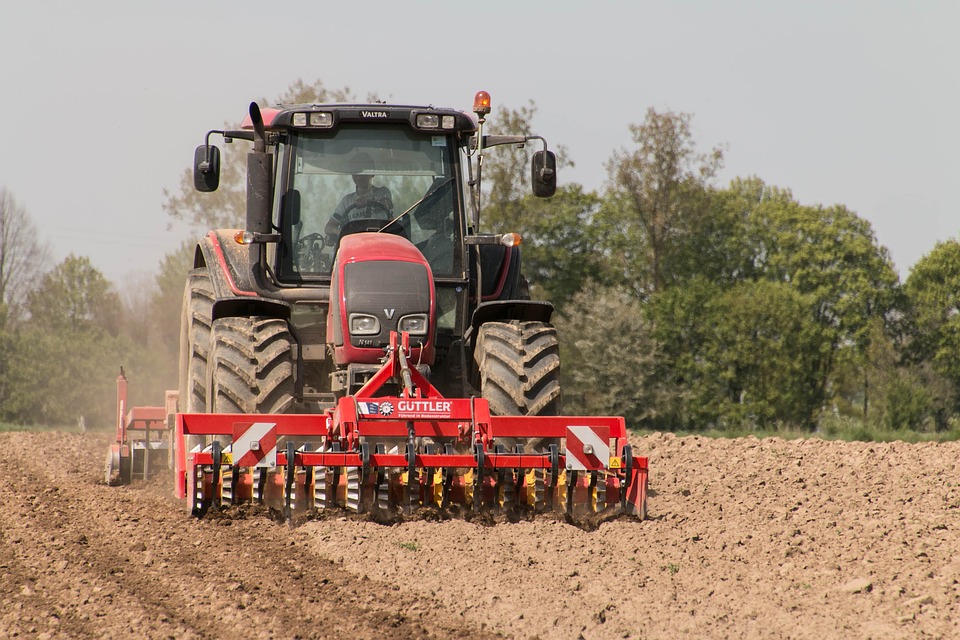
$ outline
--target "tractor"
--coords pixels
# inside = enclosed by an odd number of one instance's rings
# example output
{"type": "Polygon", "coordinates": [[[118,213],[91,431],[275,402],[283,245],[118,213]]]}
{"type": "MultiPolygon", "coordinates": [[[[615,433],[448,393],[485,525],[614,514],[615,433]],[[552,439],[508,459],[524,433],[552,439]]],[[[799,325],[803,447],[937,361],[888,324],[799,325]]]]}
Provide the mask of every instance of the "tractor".
{"type": "MultiPolygon", "coordinates": [[[[557,185],[557,159],[540,136],[488,135],[483,130],[491,106],[488,92],[476,93],[472,114],[449,108],[372,103],[288,105],[262,109],[253,102],[239,130],[211,130],[194,154],[193,180],[197,190],[210,193],[219,187],[222,155],[210,136],[248,141],[245,228],[212,230],[198,243],[183,297],[179,366],[178,413],[170,418],[170,460],[176,471],[176,491],[199,515],[211,506],[240,501],[278,501],[288,514],[300,508],[342,506],[359,511],[458,506],[504,510],[520,507],[599,511],[611,507],[642,517],[646,504],[646,458],[632,456],[623,419],[562,416],[559,345],[550,303],[531,300],[521,266],[520,235],[481,233],[482,175],[485,151],[499,145],[539,145],[531,160],[530,184],[536,197],[552,197],[557,185]]],[[[122,411],[118,419],[118,441],[128,438],[122,411]]]]}

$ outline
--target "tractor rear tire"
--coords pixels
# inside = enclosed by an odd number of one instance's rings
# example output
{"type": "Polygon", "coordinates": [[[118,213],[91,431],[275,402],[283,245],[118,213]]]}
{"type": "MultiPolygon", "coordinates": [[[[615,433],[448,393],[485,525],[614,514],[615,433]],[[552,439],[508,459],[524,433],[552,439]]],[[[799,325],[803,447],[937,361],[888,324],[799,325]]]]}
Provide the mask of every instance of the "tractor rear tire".
{"type": "Polygon", "coordinates": [[[213,290],[208,269],[204,267],[192,270],[189,274],[185,289],[182,308],[180,343],[179,372],[179,411],[186,413],[202,413],[207,411],[207,369],[209,361],[211,345],[213,290]]]}
{"type": "Polygon", "coordinates": [[[274,414],[293,412],[295,404],[294,353],[294,339],[285,320],[261,317],[229,317],[216,320],[213,324],[212,338],[213,350],[211,362],[211,411],[217,413],[274,414]]]}
{"type": "Polygon", "coordinates": [[[561,414],[560,360],[558,336],[554,327],[542,322],[513,320],[509,322],[487,322],[480,327],[475,352],[479,373],[481,394],[488,402],[492,415],[552,416],[561,414]]]}

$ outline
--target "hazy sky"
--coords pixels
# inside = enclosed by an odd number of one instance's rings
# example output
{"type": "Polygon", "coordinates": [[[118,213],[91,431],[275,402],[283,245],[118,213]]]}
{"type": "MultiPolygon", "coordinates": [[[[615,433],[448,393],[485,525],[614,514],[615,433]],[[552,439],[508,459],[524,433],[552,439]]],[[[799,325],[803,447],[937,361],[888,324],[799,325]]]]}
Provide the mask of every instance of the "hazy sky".
{"type": "Polygon", "coordinates": [[[183,226],[171,228],[162,207],[164,188],[176,189],[206,131],[241,119],[250,100],[278,97],[296,78],[398,101],[469,109],[475,90],[487,89],[497,105],[518,107],[533,99],[539,107],[534,128],[554,146],[565,145],[576,166],[561,173],[560,180],[602,190],[611,151],[630,144],[628,124],[641,122],[648,107],[692,113],[695,140],[701,150],[726,145],[726,165],[718,184],[737,176],[757,175],[769,184],[789,188],[803,204],[844,204],[871,222],[880,243],[889,248],[902,276],[939,241],[957,236],[956,186],[960,179],[960,1],[661,1],[595,2],[454,1],[262,2],[203,0],[53,2],[5,2],[0,10],[0,113],[5,151],[0,152],[0,181],[30,213],[57,262],[71,252],[88,256],[108,277],[121,285],[154,272],[164,254],[176,248],[187,233],[183,226]]]}

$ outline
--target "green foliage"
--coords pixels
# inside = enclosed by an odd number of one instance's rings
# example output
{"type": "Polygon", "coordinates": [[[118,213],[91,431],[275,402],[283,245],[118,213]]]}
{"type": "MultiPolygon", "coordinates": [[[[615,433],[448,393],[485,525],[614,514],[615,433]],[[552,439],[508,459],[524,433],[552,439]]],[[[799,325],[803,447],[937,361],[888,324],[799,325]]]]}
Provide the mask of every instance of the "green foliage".
{"type": "Polygon", "coordinates": [[[653,378],[658,357],[656,344],[651,336],[651,329],[637,299],[623,288],[602,288],[589,284],[580,291],[554,320],[561,337],[562,377],[565,411],[587,415],[623,415],[631,426],[637,427],[655,422],[660,403],[658,386],[653,378]]]}
{"type": "Polygon", "coordinates": [[[92,428],[113,424],[115,408],[115,382],[121,364],[137,372],[146,370],[144,346],[136,341],[146,337],[124,329],[126,317],[119,297],[112,286],[87,258],[71,255],[41,278],[38,288],[30,293],[27,304],[30,317],[14,329],[5,329],[0,336],[3,349],[2,368],[0,375],[0,420],[22,424],[74,425],[81,415],[92,428]]]}
{"type": "Polygon", "coordinates": [[[94,267],[88,258],[71,255],[42,278],[39,287],[29,294],[27,305],[32,325],[55,334],[67,331],[82,333],[103,331],[114,337],[119,333],[122,319],[119,297],[104,276],[94,267]]]}
{"type": "Polygon", "coordinates": [[[840,205],[827,208],[802,206],[793,201],[768,201],[760,204],[751,214],[758,248],[757,268],[761,277],[776,281],[788,282],[800,293],[811,296],[815,302],[814,312],[818,322],[834,332],[836,346],[848,341],[859,347],[865,345],[867,328],[872,318],[881,317],[893,310],[898,296],[899,280],[886,249],[878,245],[869,222],[840,205]]]}
{"type": "Polygon", "coordinates": [[[3,326],[23,320],[23,308],[27,294],[35,286],[35,281],[46,265],[49,259],[49,251],[38,239],[35,226],[30,215],[24,207],[18,203],[12,192],[5,187],[0,187],[0,305],[4,305],[3,326]]]}
{"type": "Polygon", "coordinates": [[[617,262],[612,266],[621,274],[622,282],[642,295],[662,290],[672,278],[670,267],[679,237],[683,238],[703,215],[704,192],[709,181],[722,166],[723,154],[719,147],[705,154],[698,153],[692,138],[689,114],[666,112],[661,113],[650,107],[643,123],[629,125],[635,148],[615,152],[607,164],[608,178],[607,202],[601,213],[606,228],[616,231],[609,238],[609,253],[617,262]]]}
{"type": "Polygon", "coordinates": [[[701,279],[660,293],[649,302],[654,321],[654,335],[664,354],[660,375],[677,386],[683,399],[666,418],[665,426],[676,428],[743,425],[752,428],[764,428],[780,423],[802,426],[811,426],[819,405],[808,360],[822,345],[821,331],[810,315],[809,301],[786,284],[766,282],[743,282],[727,289],[701,279]]]}
{"type": "Polygon", "coordinates": [[[914,314],[915,329],[908,347],[910,357],[915,361],[930,361],[936,371],[960,387],[960,299],[960,241],[954,239],[938,243],[933,250],[918,261],[911,271],[904,286],[914,314]]]}
{"type": "Polygon", "coordinates": [[[512,230],[521,233],[524,239],[522,246],[523,270],[529,281],[535,297],[551,301],[558,307],[562,307],[589,282],[602,282],[609,279],[605,266],[606,258],[602,249],[602,233],[594,219],[600,200],[594,192],[585,193],[579,185],[560,187],[553,198],[543,199],[528,195],[518,201],[524,212],[512,230]]]}

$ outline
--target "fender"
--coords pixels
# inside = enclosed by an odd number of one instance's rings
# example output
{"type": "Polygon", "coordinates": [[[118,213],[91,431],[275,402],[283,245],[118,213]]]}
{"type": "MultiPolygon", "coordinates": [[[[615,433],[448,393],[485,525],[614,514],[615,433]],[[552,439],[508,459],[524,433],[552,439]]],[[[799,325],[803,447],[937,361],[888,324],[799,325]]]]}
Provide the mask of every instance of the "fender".
{"type": "Polygon", "coordinates": [[[237,230],[222,229],[211,231],[198,243],[194,259],[194,267],[206,266],[210,274],[215,298],[212,311],[212,320],[227,317],[243,317],[262,316],[289,320],[291,313],[290,305],[283,301],[264,297],[256,282],[252,265],[256,264],[258,247],[254,245],[239,245],[232,239],[237,230]]]}
{"type": "Polygon", "coordinates": [[[481,325],[488,322],[497,322],[514,320],[529,321],[535,321],[549,323],[554,309],[552,303],[544,301],[520,300],[501,300],[503,301],[484,302],[477,306],[473,313],[470,326],[464,336],[466,341],[472,341],[472,337],[477,333],[481,325]]]}
{"type": "MultiPolygon", "coordinates": [[[[500,245],[479,245],[478,249],[480,257],[482,270],[482,295],[481,302],[501,300],[509,300],[529,297],[521,283],[521,247],[507,247],[500,245]]],[[[476,260],[475,253],[470,260],[476,260]]]]}

